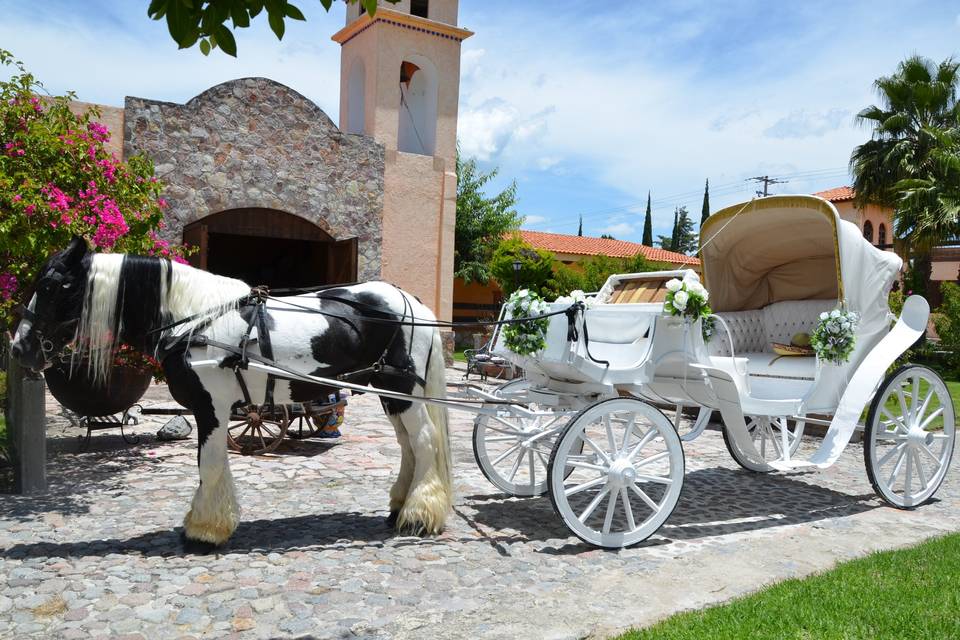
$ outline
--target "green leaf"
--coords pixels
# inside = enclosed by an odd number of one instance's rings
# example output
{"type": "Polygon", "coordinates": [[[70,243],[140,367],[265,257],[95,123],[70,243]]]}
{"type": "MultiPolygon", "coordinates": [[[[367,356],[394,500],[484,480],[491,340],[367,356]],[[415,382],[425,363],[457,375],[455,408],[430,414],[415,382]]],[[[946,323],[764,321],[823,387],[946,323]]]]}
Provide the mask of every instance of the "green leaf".
{"type": "Polygon", "coordinates": [[[250,18],[254,18],[263,10],[264,6],[263,0],[247,0],[247,8],[250,18]]]}
{"type": "Polygon", "coordinates": [[[367,12],[371,16],[375,15],[377,7],[377,0],[360,0],[361,4],[367,12]]]}
{"type": "Polygon", "coordinates": [[[210,42],[205,38],[200,41],[199,46],[201,52],[204,56],[208,56],[210,52],[211,48],[210,42]]]}
{"type": "Polygon", "coordinates": [[[227,27],[223,25],[219,25],[214,32],[217,44],[224,52],[233,57],[236,57],[237,53],[237,46],[233,35],[227,27]]]}
{"type": "Polygon", "coordinates": [[[282,40],[285,30],[284,17],[278,13],[269,13],[268,19],[270,27],[277,36],[278,40],[282,40]]]}
{"type": "Polygon", "coordinates": [[[290,18],[294,20],[305,21],[305,18],[303,14],[298,8],[291,4],[287,4],[284,8],[285,16],[290,18]]]}
{"type": "Polygon", "coordinates": [[[233,22],[235,28],[245,28],[249,27],[249,16],[246,9],[241,6],[231,6],[230,12],[233,22]]]}
{"type": "Polygon", "coordinates": [[[333,0],[320,0],[322,5],[327,12],[331,9],[333,0]]]}
{"type": "Polygon", "coordinates": [[[168,0],[152,0],[147,11],[148,16],[155,20],[161,20],[166,13],[168,0]]]}

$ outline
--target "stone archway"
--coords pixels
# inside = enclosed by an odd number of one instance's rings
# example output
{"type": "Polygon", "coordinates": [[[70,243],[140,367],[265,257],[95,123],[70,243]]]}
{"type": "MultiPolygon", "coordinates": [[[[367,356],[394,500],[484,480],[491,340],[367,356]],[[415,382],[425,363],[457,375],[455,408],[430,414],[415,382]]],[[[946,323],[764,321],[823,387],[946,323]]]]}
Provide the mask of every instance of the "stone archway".
{"type": "MultiPolygon", "coordinates": [[[[182,105],[127,96],[125,110],[125,156],[143,153],[154,159],[158,176],[167,184],[163,194],[169,203],[163,234],[169,241],[196,234],[203,224],[225,224],[227,230],[214,232],[229,235],[230,227],[241,220],[240,211],[283,212],[308,226],[288,221],[280,224],[298,228],[311,237],[318,232],[326,234],[325,247],[354,245],[354,279],[368,280],[381,278],[384,176],[384,147],[370,137],[342,133],[318,106],[292,89],[266,78],[245,78],[216,85],[182,105]]],[[[259,237],[272,241],[281,239],[269,235],[274,226],[268,223],[259,237]]]]}
{"type": "Polygon", "coordinates": [[[194,266],[219,274],[240,279],[251,285],[266,285],[272,288],[295,287],[355,282],[357,278],[357,238],[338,241],[318,226],[302,218],[279,210],[263,208],[245,208],[219,212],[187,225],[183,233],[184,242],[199,249],[190,259],[194,266]]]}

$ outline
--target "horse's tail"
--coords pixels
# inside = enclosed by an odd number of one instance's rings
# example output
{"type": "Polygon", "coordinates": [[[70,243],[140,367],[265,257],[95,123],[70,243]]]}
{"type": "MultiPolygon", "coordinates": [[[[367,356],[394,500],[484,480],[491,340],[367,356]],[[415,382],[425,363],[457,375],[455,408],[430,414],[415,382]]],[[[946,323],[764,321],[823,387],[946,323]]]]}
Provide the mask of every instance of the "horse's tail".
{"type": "MultiPolygon", "coordinates": [[[[444,506],[444,511],[452,507],[452,478],[450,444],[448,428],[448,411],[446,407],[433,404],[427,404],[427,412],[435,428],[434,440],[433,445],[436,457],[436,466],[446,502],[444,506]]],[[[433,332],[433,341],[427,366],[425,393],[426,397],[441,398],[446,396],[445,365],[443,347],[440,330],[434,327],[433,332]]]]}

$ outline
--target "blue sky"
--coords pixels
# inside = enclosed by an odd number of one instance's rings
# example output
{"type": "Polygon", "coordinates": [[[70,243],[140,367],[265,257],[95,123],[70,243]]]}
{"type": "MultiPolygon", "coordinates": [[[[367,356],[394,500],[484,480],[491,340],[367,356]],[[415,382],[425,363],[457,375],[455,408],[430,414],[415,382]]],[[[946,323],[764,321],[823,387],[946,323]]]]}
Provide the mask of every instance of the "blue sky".
{"type": "MultiPolygon", "coordinates": [[[[463,47],[459,136],[463,151],[478,158],[484,168],[501,168],[494,189],[515,178],[519,186],[519,207],[529,228],[575,234],[579,215],[584,214],[584,233],[639,240],[647,190],[653,193],[655,233],[667,233],[676,205],[685,205],[698,218],[704,179],[710,178],[712,209],[751,197],[754,187],[746,178],[766,174],[790,179],[774,189],[780,193],[809,192],[849,183],[845,170],[851,149],[869,134],[854,123],[855,113],[875,100],[871,81],[894,70],[899,60],[914,52],[938,60],[960,53],[960,2],[785,2],[685,0],[661,3],[573,1],[461,0],[460,24],[476,32],[463,47]]],[[[147,0],[73,1],[0,0],[0,47],[12,50],[54,93],[73,89],[82,100],[121,105],[125,94],[182,102],[215,84],[239,76],[269,76],[314,99],[336,122],[339,86],[339,47],[328,37],[343,25],[343,4],[327,15],[316,0],[299,0],[308,22],[291,24],[281,43],[262,25],[238,32],[239,59],[216,52],[206,59],[197,50],[177,51],[163,24],[146,19],[147,0]]]]}

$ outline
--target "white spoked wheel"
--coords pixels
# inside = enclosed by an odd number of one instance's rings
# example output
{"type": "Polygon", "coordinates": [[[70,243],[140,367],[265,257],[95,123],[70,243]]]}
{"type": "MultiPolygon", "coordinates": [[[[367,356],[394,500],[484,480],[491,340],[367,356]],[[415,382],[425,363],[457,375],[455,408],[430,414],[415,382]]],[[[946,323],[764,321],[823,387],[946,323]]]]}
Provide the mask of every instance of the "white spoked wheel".
{"type": "Polygon", "coordinates": [[[685,461],[681,441],[669,419],[655,407],[632,398],[615,398],[593,404],[575,416],[564,429],[551,456],[549,473],[551,501],[555,510],[572,532],[587,543],[606,548],[620,548],[639,543],[655,533],[672,513],[679,499],[683,482],[685,461]]]}
{"type": "Polygon", "coordinates": [[[708,424],[713,410],[703,407],[693,407],[681,405],[665,409],[666,414],[673,424],[682,441],[686,442],[694,440],[702,434],[708,424]],[[696,414],[692,413],[695,408],[697,410],[696,414]]]}
{"type": "Polygon", "coordinates": [[[930,500],[943,482],[951,461],[955,440],[955,416],[951,397],[945,384],[938,374],[924,366],[906,365],[889,376],[873,399],[869,410],[864,437],[864,456],[869,479],[875,491],[888,503],[896,508],[909,509],[919,506],[930,500]]]}
{"type": "MultiPolygon", "coordinates": [[[[475,458],[482,473],[493,485],[508,495],[528,497],[541,495],[547,491],[547,469],[551,452],[557,437],[572,412],[556,411],[530,403],[524,406],[537,414],[531,418],[507,410],[496,416],[481,414],[474,420],[473,443],[475,458]]],[[[494,392],[497,396],[521,402],[521,395],[529,384],[526,380],[516,380],[501,386],[494,392]]]]}
{"type": "MultiPolygon", "coordinates": [[[[789,419],[784,416],[745,416],[747,429],[759,454],[768,462],[790,460],[797,451],[802,441],[805,421],[789,419]]],[[[735,461],[745,469],[756,472],[768,472],[774,470],[770,466],[753,461],[743,454],[724,428],[723,436],[727,449],[735,461]]]]}

